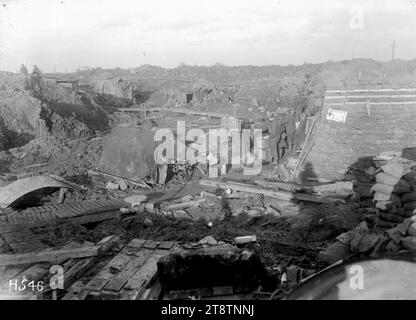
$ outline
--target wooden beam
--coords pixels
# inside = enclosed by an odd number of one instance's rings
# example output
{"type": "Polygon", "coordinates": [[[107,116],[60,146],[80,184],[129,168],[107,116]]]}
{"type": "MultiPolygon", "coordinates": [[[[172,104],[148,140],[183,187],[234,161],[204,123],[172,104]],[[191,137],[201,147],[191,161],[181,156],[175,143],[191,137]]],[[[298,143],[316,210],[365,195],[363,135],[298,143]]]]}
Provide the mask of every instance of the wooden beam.
{"type": "MultiPolygon", "coordinates": [[[[396,101],[380,102],[370,102],[371,105],[403,105],[416,104],[416,100],[412,100],[414,101],[404,101],[400,102],[396,101]]],[[[325,105],[335,106],[354,105],[365,105],[366,103],[366,101],[358,102],[341,102],[343,103],[338,102],[334,103],[325,101],[325,105]]]]}
{"type": "Polygon", "coordinates": [[[352,93],[363,92],[367,93],[372,92],[407,92],[416,91],[416,88],[404,88],[396,89],[388,88],[386,89],[359,89],[339,90],[326,90],[325,94],[326,93],[352,93]]]}
{"type": "Polygon", "coordinates": [[[275,191],[268,189],[260,188],[252,185],[244,184],[227,183],[204,179],[200,179],[200,185],[209,187],[225,189],[231,189],[236,191],[240,191],[258,194],[262,194],[266,196],[279,199],[288,201],[295,200],[307,201],[321,203],[343,203],[343,200],[326,197],[315,196],[308,194],[291,192],[281,191],[275,191]]]}
{"type": "MultiPolygon", "coordinates": [[[[71,259],[67,261],[67,265],[70,265],[69,269],[65,268],[64,273],[65,274],[64,287],[65,289],[69,288],[72,284],[80,278],[93,266],[101,259],[96,256],[95,257],[91,257],[84,259],[71,259]]],[[[113,235],[102,239],[102,240],[96,244],[102,247],[102,254],[106,253],[119,243],[120,239],[118,236],[113,235]]],[[[50,281],[45,281],[48,283],[50,281]]]]}
{"type": "Polygon", "coordinates": [[[331,96],[333,95],[327,95],[325,96],[325,100],[336,99],[340,99],[359,98],[376,98],[374,99],[381,98],[415,98],[416,96],[416,94],[404,95],[400,94],[396,95],[370,95],[365,94],[361,95],[337,95],[331,96]]]}
{"type": "Polygon", "coordinates": [[[258,185],[266,188],[270,188],[279,189],[287,191],[301,191],[305,190],[305,187],[301,185],[293,183],[281,182],[282,181],[277,182],[273,182],[261,180],[254,180],[254,182],[258,185]]]}
{"type": "Polygon", "coordinates": [[[220,118],[230,117],[233,115],[221,114],[222,113],[205,112],[183,108],[175,108],[157,107],[154,107],[150,108],[120,108],[117,110],[124,112],[138,112],[161,111],[177,113],[181,113],[190,115],[205,116],[209,117],[220,118]]]}
{"type": "Polygon", "coordinates": [[[25,264],[29,263],[46,262],[54,262],[61,261],[65,259],[76,258],[81,258],[97,256],[103,253],[106,247],[105,242],[104,244],[87,247],[85,247],[70,249],[52,250],[33,253],[19,254],[0,254],[0,266],[11,265],[25,264]]]}
{"type": "Polygon", "coordinates": [[[163,208],[163,209],[168,210],[175,210],[190,207],[196,207],[198,206],[203,202],[207,200],[203,198],[201,199],[200,199],[192,201],[187,201],[185,202],[168,205],[164,207],[163,208]]]}

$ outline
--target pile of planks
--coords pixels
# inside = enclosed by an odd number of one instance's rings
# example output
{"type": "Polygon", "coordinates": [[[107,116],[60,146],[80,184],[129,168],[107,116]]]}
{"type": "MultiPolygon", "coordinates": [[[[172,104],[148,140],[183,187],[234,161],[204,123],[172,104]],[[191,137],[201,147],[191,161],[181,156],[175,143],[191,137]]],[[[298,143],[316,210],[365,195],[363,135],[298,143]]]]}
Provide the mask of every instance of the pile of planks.
{"type": "Polygon", "coordinates": [[[44,299],[47,294],[57,289],[65,289],[71,286],[76,280],[82,276],[90,269],[97,264],[99,260],[119,243],[119,238],[116,236],[110,236],[101,240],[95,245],[87,242],[83,244],[70,243],[62,248],[57,250],[49,248],[39,252],[20,254],[7,254],[0,255],[0,295],[8,299],[44,299]],[[59,268],[63,276],[61,284],[56,289],[52,284],[52,280],[59,268]]]}
{"type": "Polygon", "coordinates": [[[176,243],[168,241],[156,241],[140,239],[133,239],[125,246],[120,250],[118,254],[97,273],[93,278],[86,281],[82,279],[74,283],[63,298],[65,300],[138,300],[157,299],[161,293],[161,289],[156,281],[157,275],[157,263],[160,258],[169,254],[176,247],[176,243]]]}

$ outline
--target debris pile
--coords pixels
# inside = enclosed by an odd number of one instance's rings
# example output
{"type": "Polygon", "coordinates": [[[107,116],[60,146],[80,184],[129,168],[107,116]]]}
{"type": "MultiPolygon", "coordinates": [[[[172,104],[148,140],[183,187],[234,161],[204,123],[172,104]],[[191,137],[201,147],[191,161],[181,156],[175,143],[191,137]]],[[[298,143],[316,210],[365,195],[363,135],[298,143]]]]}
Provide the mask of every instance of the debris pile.
{"type": "Polygon", "coordinates": [[[412,170],[416,169],[416,162],[412,160],[401,158],[400,155],[384,154],[377,155],[374,159],[375,165],[379,168],[375,176],[376,184],[371,188],[375,192],[374,199],[376,204],[376,208],[379,209],[378,216],[380,225],[390,227],[402,222],[406,218],[413,216],[413,210],[416,209],[415,196],[415,182],[416,172],[412,170]]]}

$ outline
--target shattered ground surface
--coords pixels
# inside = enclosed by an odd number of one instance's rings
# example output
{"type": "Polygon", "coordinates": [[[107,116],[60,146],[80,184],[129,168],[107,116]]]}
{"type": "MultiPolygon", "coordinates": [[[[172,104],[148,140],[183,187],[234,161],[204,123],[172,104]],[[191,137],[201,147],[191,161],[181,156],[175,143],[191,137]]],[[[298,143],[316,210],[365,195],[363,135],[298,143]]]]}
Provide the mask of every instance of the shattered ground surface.
{"type": "MultiPolygon", "coordinates": [[[[128,218],[114,219],[83,225],[68,225],[36,227],[32,229],[40,241],[49,247],[60,248],[72,242],[82,243],[86,241],[96,243],[106,236],[115,235],[119,236],[123,244],[127,244],[133,239],[148,239],[158,241],[174,241],[181,244],[191,246],[207,236],[211,236],[218,241],[232,242],[234,238],[239,236],[256,235],[258,243],[245,245],[255,250],[260,256],[263,263],[273,275],[269,286],[261,289],[266,292],[271,292],[280,287],[274,298],[284,298],[297,283],[299,279],[315,273],[328,265],[319,261],[319,252],[335,241],[336,236],[353,228],[360,222],[362,215],[355,204],[345,205],[312,204],[306,205],[297,203],[295,207],[299,209],[299,214],[289,217],[277,217],[271,214],[253,217],[245,213],[235,216],[226,216],[220,220],[213,219],[211,227],[204,217],[197,221],[174,219],[150,212],[141,213],[128,218]],[[302,276],[292,274],[287,280],[282,282],[282,275],[290,269],[302,270],[302,276]]],[[[68,194],[66,201],[95,199],[100,200],[116,198],[121,199],[133,194],[147,194],[149,200],[171,201],[190,194],[196,196],[204,191],[198,184],[198,176],[190,180],[175,179],[165,186],[150,190],[137,189],[117,190],[106,190],[103,186],[103,182],[93,180],[85,176],[77,176],[75,180],[88,188],[84,191],[78,191],[68,194]]],[[[59,192],[45,198],[43,204],[56,203],[59,192]]],[[[3,254],[9,251],[6,244],[3,248],[3,254]]],[[[91,270],[92,276],[95,270],[91,270]]]]}
{"type": "MultiPolygon", "coordinates": [[[[270,293],[279,288],[275,298],[284,298],[289,290],[295,286],[300,277],[305,277],[325,268],[327,264],[320,261],[319,252],[335,242],[337,236],[355,228],[369,211],[368,197],[362,201],[350,199],[344,204],[323,204],[293,200],[287,204],[280,216],[275,214],[256,214],[249,210],[231,216],[233,201],[216,201],[214,209],[202,206],[194,211],[201,219],[178,219],[147,211],[125,218],[112,219],[84,224],[34,227],[32,231],[40,241],[48,247],[60,248],[72,242],[88,242],[96,243],[106,236],[118,235],[124,245],[134,239],[145,239],[161,241],[173,241],[191,246],[208,235],[219,241],[231,242],[237,236],[257,235],[257,243],[246,245],[258,252],[264,265],[272,272],[271,287],[262,289],[270,293]],[[287,280],[282,279],[282,274],[287,274],[287,280]],[[296,270],[294,275],[286,270],[296,270]],[[302,276],[296,271],[302,269],[302,276]]],[[[111,190],[106,187],[108,179],[99,179],[88,174],[89,170],[94,169],[101,156],[105,137],[112,125],[125,122],[134,123],[137,119],[123,115],[109,114],[96,103],[101,99],[89,99],[52,84],[48,85],[44,96],[40,99],[36,98],[25,88],[23,79],[16,75],[2,74],[0,114],[0,186],[25,177],[40,175],[56,175],[85,188],[67,194],[66,201],[123,199],[134,194],[146,194],[149,202],[169,203],[186,195],[198,197],[205,191],[221,196],[223,191],[203,188],[198,182],[201,177],[197,172],[189,177],[178,175],[164,186],[156,186],[151,190],[130,185],[124,190],[111,190]]],[[[277,81],[253,81],[237,93],[230,89],[212,90],[207,94],[198,86],[192,88],[195,93],[194,107],[210,111],[218,111],[214,106],[233,113],[233,102],[241,103],[245,115],[251,116],[257,112],[256,104],[266,106],[272,110],[276,105],[272,93],[277,81]],[[251,98],[255,95],[265,97],[254,103],[251,98]]],[[[173,97],[168,87],[153,97],[155,102],[166,103],[173,97]]],[[[59,191],[41,200],[43,205],[57,203],[59,191]]],[[[10,253],[10,247],[2,241],[1,253],[10,253]]],[[[282,91],[281,97],[290,96],[291,84],[282,91]]],[[[303,90],[305,84],[300,80],[299,91],[303,90]]],[[[173,98],[179,95],[174,91],[173,98]]]]}

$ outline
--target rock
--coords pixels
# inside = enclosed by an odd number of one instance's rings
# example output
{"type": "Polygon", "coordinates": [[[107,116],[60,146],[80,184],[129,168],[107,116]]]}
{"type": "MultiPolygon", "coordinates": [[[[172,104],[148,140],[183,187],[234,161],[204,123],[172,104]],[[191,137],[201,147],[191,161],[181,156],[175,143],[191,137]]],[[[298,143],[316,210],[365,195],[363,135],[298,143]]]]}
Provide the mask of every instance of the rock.
{"type": "Polygon", "coordinates": [[[206,237],[202,239],[197,243],[204,245],[202,244],[213,245],[217,245],[218,243],[218,241],[214,238],[211,236],[206,236],[206,237]]]}
{"type": "Polygon", "coordinates": [[[124,179],[119,179],[118,183],[119,187],[120,190],[124,191],[128,189],[128,185],[126,183],[124,179]]]}
{"type": "Polygon", "coordinates": [[[154,225],[153,221],[149,218],[147,217],[146,217],[143,222],[144,225],[148,227],[150,227],[154,225]]]}
{"type": "Polygon", "coordinates": [[[146,203],[145,205],[145,209],[149,212],[154,213],[156,212],[154,205],[154,203],[146,203]]]}
{"type": "Polygon", "coordinates": [[[126,214],[124,213],[131,213],[132,212],[131,208],[121,208],[119,209],[120,213],[126,214]]]}
{"type": "Polygon", "coordinates": [[[172,213],[172,214],[174,218],[179,219],[192,219],[192,216],[188,215],[190,214],[188,213],[184,210],[177,210],[172,213]]]}
{"type": "Polygon", "coordinates": [[[109,182],[107,183],[105,188],[109,190],[119,190],[119,185],[120,184],[109,182]]]}
{"type": "Polygon", "coordinates": [[[160,282],[164,288],[183,289],[197,288],[232,285],[239,285],[243,284],[253,288],[257,287],[260,281],[266,276],[267,272],[259,257],[254,251],[245,249],[239,249],[230,245],[220,245],[197,250],[191,252],[189,251],[176,252],[160,258],[157,264],[160,282]]]}
{"type": "Polygon", "coordinates": [[[132,207],[133,206],[139,205],[147,199],[147,196],[142,194],[137,194],[124,198],[125,202],[131,203],[132,207]]]}
{"type": "Polygon", "coordinates": [[[211,198],[215,198],[218,197],[214,194],[206,191],[201,191],[200,196],[202,197],[211,198]]]}
{"type": "Polygon", "coordinates": [[[233,239],[235,244],[243,244],[248,243],[257,242],[257,238],[256,235],[251,235],[247,236],[244,236],[236,237],[233,239]]]}
{"type": "Polygon", "coordinates": [[[281,216],[281,212],[272,206],[268,205],[266,208],[266,214],[272,214],[276,216],[281,216]]]}
{"type": "Polygon", "coordinates": [[[246,210],[246,214],[251,217],[261,217],[262,215],[261,211],[256,209],[248,209],[250,210],[246,210]]]}

